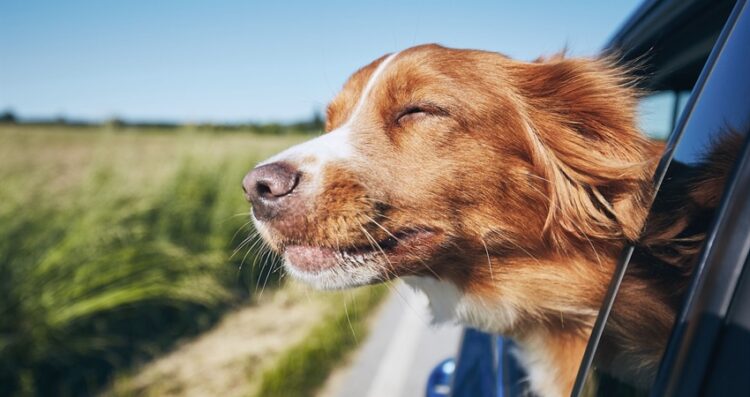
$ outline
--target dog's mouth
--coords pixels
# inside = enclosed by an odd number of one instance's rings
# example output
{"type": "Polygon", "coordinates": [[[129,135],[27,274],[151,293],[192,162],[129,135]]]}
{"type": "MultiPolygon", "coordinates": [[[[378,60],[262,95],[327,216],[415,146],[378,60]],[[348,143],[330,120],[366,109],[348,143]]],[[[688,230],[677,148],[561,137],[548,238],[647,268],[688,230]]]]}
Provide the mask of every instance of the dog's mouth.
{"type": "Polygon", "coordinates": [[[303,272],[316,273],[331,268],[344,265],[351,266],[364,265],[376,262],[381,263],[395,271],[394,265],[413,259],[422,258],[434,251],[440,245],[443,233],[438,230],[426,228],[409,228],[390,234],[382,240],[370,239],[369,243],[338,247],[333,247],[297,244],[284,246],[283,254],[288,264],[303,272]]]}

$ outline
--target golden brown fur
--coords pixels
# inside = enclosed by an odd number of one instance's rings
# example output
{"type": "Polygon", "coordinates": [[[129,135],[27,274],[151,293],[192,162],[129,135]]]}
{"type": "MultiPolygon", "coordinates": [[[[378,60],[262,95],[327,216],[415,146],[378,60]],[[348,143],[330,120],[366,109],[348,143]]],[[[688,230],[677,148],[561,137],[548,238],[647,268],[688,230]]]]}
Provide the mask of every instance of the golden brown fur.
{"type": "MultiPolygon", "coordinates": [[[[437,280],[456,289],[461,301],[452,313],[461,321],[517,338],[530,359],[532,388],[543,396],[569,394],[591,328],[622,247],[638,237],[652,196],[651,179],[663,146],[644,137],[636,127],[635,110],[638,95],[627,72],[608,59],[565,58],[558,56],[529,63],[516,61],[496,53],[427,45],[410,48],[393,57],[384,56],[355,73],[328,107],[326,130],[345,131],[354,157],[322,164],[317,176],[300,173],[305,200],[274,219],[258,224],[266,240],[281,253],[289,246],[326,247],[332,250],[360,252],[373,245],[368,257],[379,274],[368,283],[405,275],[437,280]],[[406,241],[391,241],[394,248],[376,249],[375,245],[400,236],[406,241]]],[[[633,350],[640,355],[656,354],[657,348],[642,347],[643,331],[661,338],[673,315],[674,305],[666,295],[651,292],[649,282],[637,277],[626,280],[623,296],[639,313],[622,311],[619,353],[633,350]],[[654,326],[634,333],[627,326],[634,315],[654,326]]],[[[706,194],[694,190],[696,202],[715,202],[715,194],[706,194]]],[[[318,276],[288,262],[288,268],[313,279],[318,276]]],[[[316,158],[284,159],[300,167],[316,158]]]]}

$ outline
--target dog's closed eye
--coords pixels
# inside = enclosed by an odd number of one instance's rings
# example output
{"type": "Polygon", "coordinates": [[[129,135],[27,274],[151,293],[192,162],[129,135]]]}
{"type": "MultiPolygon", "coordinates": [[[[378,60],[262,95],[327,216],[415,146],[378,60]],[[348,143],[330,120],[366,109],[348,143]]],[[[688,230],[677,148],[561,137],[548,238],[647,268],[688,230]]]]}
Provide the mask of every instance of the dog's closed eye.
{"type": "Polygon", "coordinates": [[[424,108],[418,105],[409,105],[399,112],[396,117],[395,120],[396,123],[401,125],[407,122],[413,121],[424,117],[428,115],[428,111],[424,108]]]}
{"type": "Polygon", "coordinates": [[[441,107],[431,104],[413,104],[405,106],[396,115],[394,122],[399,125],[403,125],[407,123],[415,121],[431,116],[443,116],[447,115],[447,111],[441,107]]]}

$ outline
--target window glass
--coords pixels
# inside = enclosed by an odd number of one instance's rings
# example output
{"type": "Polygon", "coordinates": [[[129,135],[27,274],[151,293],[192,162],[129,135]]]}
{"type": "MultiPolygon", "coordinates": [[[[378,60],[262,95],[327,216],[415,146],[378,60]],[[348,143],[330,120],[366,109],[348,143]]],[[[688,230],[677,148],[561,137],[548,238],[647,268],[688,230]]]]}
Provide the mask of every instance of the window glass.
{"type": "Polygon", "coordinates": [[[638,120],[639,128],[649,137],[657,140],[666,141],[675,126],[678,117],[682,112],[690,95],[690,91],[656,91],[646,96],[639,101],[638,108],[638,120]]]}
{"type": "Polygon", "coordinates": [[[653,93],[641,99],[638,108],[639,126],[644,133],[653,139],[666,140],[673,127],[673,119],[674,109],[677,102],[675,93],[670,91],[663,91],[653,93]]]}

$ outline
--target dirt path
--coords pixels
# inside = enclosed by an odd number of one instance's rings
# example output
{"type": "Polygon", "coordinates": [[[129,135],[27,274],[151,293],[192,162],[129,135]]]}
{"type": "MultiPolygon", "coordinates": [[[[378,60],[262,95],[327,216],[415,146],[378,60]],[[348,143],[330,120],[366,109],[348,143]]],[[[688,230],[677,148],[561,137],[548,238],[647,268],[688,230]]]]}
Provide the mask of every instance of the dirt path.
{"type": "Polygon", "coordinates": [[[287,347],[301,340],[321,316],[331,309],[330,295],[313,293],[306,287],[290,283],[276,292],[268,291],[255,305],[242,308],[228,314],[214,328],[139,369],[134,375],[117,380],[112,390],[104,395],[115,396],[169,396],[192,397],[215,396],[245,396],[251,393],[255,384],[253,375],[257,374],[287,347]]]}

